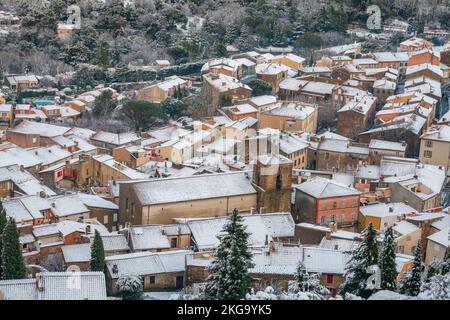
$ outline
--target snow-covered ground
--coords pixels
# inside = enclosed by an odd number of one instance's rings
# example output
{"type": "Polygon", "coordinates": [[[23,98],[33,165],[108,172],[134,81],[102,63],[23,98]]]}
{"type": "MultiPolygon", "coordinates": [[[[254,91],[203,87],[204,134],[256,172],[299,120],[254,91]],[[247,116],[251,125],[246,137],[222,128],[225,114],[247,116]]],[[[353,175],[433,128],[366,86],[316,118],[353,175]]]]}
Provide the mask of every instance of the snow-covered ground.
{"type": "Polygon", "coordinates": [[[180,292],[147,292],[143,293],[143,299],[146,300],[172,300],[177,297],[182,293],[180,292]]]}

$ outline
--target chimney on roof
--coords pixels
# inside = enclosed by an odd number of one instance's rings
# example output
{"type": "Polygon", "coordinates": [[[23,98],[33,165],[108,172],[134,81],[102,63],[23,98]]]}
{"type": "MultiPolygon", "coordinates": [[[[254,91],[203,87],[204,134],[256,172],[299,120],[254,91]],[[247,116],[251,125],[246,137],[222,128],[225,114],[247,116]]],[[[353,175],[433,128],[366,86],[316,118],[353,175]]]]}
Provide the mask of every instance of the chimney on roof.
{"type": "Polygon", "coordinates": [[[112,273],[114,274],[118,274],[118,268],[117,264],[114,264],[112,268],[112,273]]]}
{"type": "Polygon", "coordinates": [[[53,208],[56,208],[56,206],[55,202],[52,202],[51,205],[53,208]]]}
{"type": "Polygon", "coordinates": [[[389,211],[391,214],[394,210],[395,209],[391,206],[389,206],[389,211]]]}

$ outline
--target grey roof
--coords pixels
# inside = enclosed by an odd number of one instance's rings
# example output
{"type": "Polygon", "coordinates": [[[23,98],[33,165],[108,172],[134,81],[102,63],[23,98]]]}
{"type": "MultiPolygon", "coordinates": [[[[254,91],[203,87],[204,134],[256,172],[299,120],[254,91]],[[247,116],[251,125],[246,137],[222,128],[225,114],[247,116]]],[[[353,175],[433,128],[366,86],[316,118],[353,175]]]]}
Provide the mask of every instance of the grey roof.
{"type": "Polygon", "coordinates": [[[263,273],[272,274],[276,273],[289,274],[294,274],[300,260],[302,261],[307,271],[314,273],[343,274],[345,273],[345,266],[350,256],[341,251],[324,248],[300,246],[284,246],[277,246],[274,252],[271,252],[269,255],[264,253],[252,255],[255,266],[248,271],[252,273],[263,273]]]}
{"type": "Polygon", "coordinates": [[[91,255],[91,245],[90,243],[87,243],[83,244],[69,245],[61,246],[61,247],[65,263],[75,263],[86,262],[90,261],[91,255]]]}
{"type": "MultiPolygon", "coordinates": [[[[270,214],[242,215],[247,231],[250,235],[248,242],[250,247],[264,247],[266,240],[270,240],[278,238],[293,237],[294,235],[295,224],[290,213],[274,213],[270,214]]],[[[217,247],[219,243],[218,236],[227,222],[229,217],[219,217],[215,218],[195,219],[186,221],[191,230],[194,241],[199,250],[211,249],[217,247]]]]}
{"type": "Polygon", "coordinates": [[[89,213],[90,211],[83,203],[78,195],[66,195],[64,196],[59,196],[48,199],[52,206],[52,211],[56,216],[61,217],[79,214],[89,213]]]}
{"type": "Polygon", "coordinates": [[[103,242],[104,248],[106,252],[111,251],[126,251],[130,249],[126,238],[123,234],[111,234],[109,235],[102,235],[101,237],[103,242]]]}
{"type": "Polygon", "coordinates": [[[415,209],[408,205],[404,203],[400,202],[393,202],[388,204],[384,203],[374,203],[365,205],[360,207],[360,211],[362,215],[366,216],[381,217],[396,216],[417,213],[415,209]]]}
{"type": "Polygon", "coordinates": [[[106,300],[106,288],[105,277],[102,272],[81,272],[77,273],[61,272],[47,272],[38,274],[36,279],[4,280],[0,281],[0,290],[4,295],[6,300],[106,300]]]}
{"type": "Polygon", "coordinates": [[[36,283],[35,279],[21,279],[19,280],[0,280],[0,291],[3,295],[5,300],[37,300],[37,296],[36,283]]]}
{"type": "Polygon", "coordinates": [[[77,273],[61,272],[49,272],[40,274],[43,290],[38,293],[39,300],[106,300],[106,286],[104,272],[81,272],[77,273]]]}
{"type": "Polygon", "coordinates": [[[242,172],[237,173],[213,174],[166,179],[161,179],[150,181],[133,183],[133,189],[142,205],[148,205],[179,202],[214,198],[252,194],[257,194],[251,183],[251,179],[247,177],[248,173],[242,172]]]}
{"type": "MultiPolygon", "coordinates": [[[[89,262],[91,258],[91,244],[93,240],[93,237],[90,238],[91,242],[87,243],[72,245],[66,245],[61,247],[65,262],[68,263],[85,262],[89,262]]],[[[105,252],[127,251],[130,249],[128,245],[127,241],[124,235],[120,234],[113,234],[111,235],[103,235],[101,236],[103,243],[105,252]]]]}
{"type": "Polygon", "coordinates": [[[184,272],[185,270],[185,263],[186,255],[193,252],[189,250],[176,250],[174,251],[170,251],[158,253],[142,252],[118,255],[106,257],[106,266],[110,274],[113,279],[119,278],[123,275],[134,275],[141,276],[159,274],[163,273],[184,272]],[[117,273],[113,273],[112,268],[117,265],[117,273]]]}
{"type": "Polygon", "coordinates": [[[314,178],[301,184],[296,186],[296,190],[297,189],[316,198],[342,197],[343,196],[355,196],[360,195],[360,192],[353,188],[342,184],[336,181],[319,177],[314,177],[314,178]]]}
{"type": "Polygon", "coordinates": [[[13,132],[28,134],[36,134],[41,136],[50,138],[62,135],[71,129],[69,127],[65,127],[31,121],[24,120],[20,124],[9,130],[13,132]]]}
{"type": "Polygon", "coordinates": [[[114,203],[110,201],[108,201],[97,195],[94,195],[82,193],[77,193],[78,196],[84,204],[85,206],[90,207],[97,208],[101,208],[113,210],[118,210],[118,206],[114,203]]]}
{"type": "Polygon", "coordinates": [[[163,226],[159,225],[148,225],[146,226],[134,226],[130,227],[130,238],[133,249],[134,250],[162,249],[170,249],[170,243],[167,237],[164,233],[163,226]]]}

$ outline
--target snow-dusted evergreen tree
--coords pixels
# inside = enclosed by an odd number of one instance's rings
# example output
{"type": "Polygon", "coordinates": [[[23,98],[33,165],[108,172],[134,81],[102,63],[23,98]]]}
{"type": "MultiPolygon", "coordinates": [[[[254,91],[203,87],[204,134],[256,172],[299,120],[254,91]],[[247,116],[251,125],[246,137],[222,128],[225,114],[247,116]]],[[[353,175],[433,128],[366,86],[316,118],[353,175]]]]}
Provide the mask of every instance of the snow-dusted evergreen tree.
{"type": "Polygon", "coordinates": [[[5,212],[2,205],[2,203],[0,200],[0,279],[2,279],[2,247],[3,249],[2,241],[2,237],[3,231],[7,223],[6,213],[5,212]]]}
{"type": "Polygon", "coordinates": [[[246,295],[245,299],[248,300],[318,300],[322,298],[318,295],[310,292],[296,292],[298,293],[290,292],[276,292],[273,288],[269,286],[262,291],[255,292],[252,288],[251,292],[246,295]]]}
{"type": "Polygon", "coordinates": [[[292,29],[290,31],[290,38],[291,42],[296,42],[307,30],[307,29],[302,19],[299,18],[299,19],[294,22],[293,25],[292,29]]]}
{"type": "Polygon", "coordinates": [[[95,230],[95,234],[93,242],[91,246],[91,254],[90,267],[91,271],[97,271],[102,272],[104,271],[105,263],[105,254],[104,247],[102,239],[98,230],[95,230]]]}
{"type": "Polygon", "coordinates": [[[2,279],[8,280],[11,279],[21,279],[25,278],[26,274],[26,269],[25,264],[23,259],[21,247],[19,239],[19,233],[15,222],[13,219],[9,219],[3,231],[2,238],[2,279]]]}
{"type": "Polygon", "coordinates": [[[446,249],[446,251],[442,262],[441,273],[441,274],[445,275],[450,273],[450,247],[449,245],[446,249]]]}
{"type": "Polygon", "coordinates": [[[143,291],[143,283],[141,277],[133,275],[122,275],[117,281],[117,287],[121,294],[123,299],[128,300],[137,300],[141,298],[143,291]]]}
{"type": "Polygon", "coordinates": [[[376,265],[378,262],[378,247],[376,239],[377,237],[377,233],[371,222],[363,232],[363,238],[361,243],[357,249],[354,252],[346,267],[345,280],[342,286],[341,294],[350,293],[367,299],[375,290],[367,288],[367,281],[371,275],[367,270],[370,266],[376,265]]]}
{"type": "Polygon", "coordinates": [[[247,270],[253,266],[252,259],[252,255],[248,247],[248,243],[249,233],[246,232],[246,227],[243,223],[243,218],[239,215],[237,210],[235,209],[223,229],[222,233],[218,236],[220,243],[216,252],[216,256],[209,269],[209,274],[204,293],[204,298],[214,300],[236,300],[244,298],[250,290],[251,278],[247,270]]]}
{"type": "Polygon", "coordinates": [[[395,291],[396,287],[398,273],[396,269],[396,264],[395,257],[396,259],[395,248],[395,244],[394,240],[392,227],[390,227],[386,230],[379,259],[379,265],[381,272],[381,289],[395,291]]]}
{"type": "Polygon", "coordinates": [[[435,275],[440,274],[440,273],[442,269],[442,263],[439,261],[434,261],[430,263],[426,272],[425,278],[424,280],[425,282],[429,282],[435,275]]]}
{"type": "Polygon", "coordinates": [[[253,48],[253,44],[254,44],[251,38],[250,33],[249,27],[245,24],[244,24],[241,29],[240,35],[236,41],[237,41],[237,46],[240,50],[245,51],[252,50],[253,48]]]}
{"type": "Polygon", "coordinates": [[[420,240],[415,250],[413,265],[411,270],[406,273],[402,282],[400,286],[400,293],[406,294],[412,296],[417,296],[420,292],[422,281],[422,277],[424,269],[424,265],[422,259],[422,250],[420,240]]]}
{"type": "Polygon", "coordinates": [[[323,298],[323,294],[328,294],[329,292],[320,282],[320,275],[316,274],[308,273],[305,267],[302,262],[299,262],[297,268],[296,274],[295,276],[295,280],[289,283],[289,292],[291,293],[308,292],[316,295],[319,299],[323,298]]]}
{"type": "Polygon", "coordinates": [[[418,294],[419,299],[430,300],[450,300],[450,272],[444,275],[438,274],[430,278],[430,281],[424,282],[421,288],[421,292],[418,294]]]}
{"type": "Polygon", "coordinates": [[[225,40],[227,43],[228,44],[233,44],[235,40],[239,37],[239,26],[235,23],[233,22],[227,27],[225,36],[225,40]]]}

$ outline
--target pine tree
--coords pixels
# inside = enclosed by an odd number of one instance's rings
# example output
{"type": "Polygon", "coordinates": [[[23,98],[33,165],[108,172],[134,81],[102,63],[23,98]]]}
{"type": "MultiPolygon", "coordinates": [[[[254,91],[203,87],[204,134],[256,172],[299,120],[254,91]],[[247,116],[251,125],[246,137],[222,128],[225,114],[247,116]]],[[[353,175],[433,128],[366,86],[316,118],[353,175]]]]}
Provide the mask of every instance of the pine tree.
{"type": "Polygon", "coordinates": [[[420,292],[422,281],[422,274],[424,270],[424,267],[422,259],[422,250],[420,240],[415,250],[413,265],[412,269],[408,272],[406,274],[402,282],[400,288],[400,293],[405,294],[412,296],[417,296],[420,292]]]}
{"type": "Polygon", "coordinates": [[[100,234],[96,229],[93,242],[91,246],[91,254],[90,267],[91,271],[98,271],[103,272],[105,267],[105,255],[103,243],[100,234]]]}
{"type": "Polygon", "coordinates": [[[231,215],[221,234],[218,237],[220,241],[220,245],[217,249],[216,256],[209,269],[209,274],[204,294],[205,299],[218,300],[236,300],[243,299],[250,290],[251,278],[247,270],[253,266],[252,259],[252,255],[248,247],[248,242],[249,234],[245,230],[246,228],[243,223],[243,218],[239,215],[236,208],[231,215]]]}
{"type": "Polygon", "coordinates": [[[7,223],[6,213],[5,212],[2,205],[2,203],[0,200],[0,279],[2,279],[2,251],[3,247],[2,242],[2,237],[3,231],[7,223]]]}
{"type": "Polygon", "coordinates": [[[3,231],[2,238],[2,279],[8,280],[11,279],[21,279],[25,278],[26,274],[26,269],[22,254],[21,247],[19,239],[19,233],[15,222],[13,219],[9,219],[3,231]]]}
{"type": "Polygon", "coordinates": [[[394,240],[392,227],[389,227],[386,231],[379,259],[379,265],[381,272],[381,289],[395,291],[396,289],[396,281],[398,274],[396,270],[396,264],[395,257],[396,259],[395,248],[395,244],[394,240]]]}
{"type": "Polygon", "coordinates": [[[363,232],[363,238],[361,243],[357,249],[354,252],[346,267],[345,281],[342,286],[341,293],[351,293],[362,297],[367,298],[373,293],[373,289],[367,288],[367,281],[371,275],[367,270],[369,267],[378,263],[378,246],[376,240],[377,234],[371,222],[363,232]]]}

